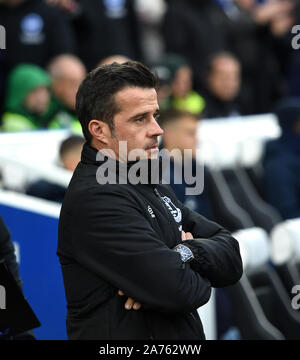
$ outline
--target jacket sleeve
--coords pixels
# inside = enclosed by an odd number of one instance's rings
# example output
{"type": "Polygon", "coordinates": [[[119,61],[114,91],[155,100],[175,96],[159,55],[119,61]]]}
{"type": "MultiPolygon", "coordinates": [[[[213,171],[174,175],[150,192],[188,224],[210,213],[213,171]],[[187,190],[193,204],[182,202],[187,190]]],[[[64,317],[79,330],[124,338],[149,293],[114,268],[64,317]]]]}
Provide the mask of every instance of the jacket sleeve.
{"type": "Polygon", "coordinates": [[[231,236],[230,232],[226,230],[218,224],[208,220],[199,214],[182,205],[183,207],[183,231],[193,233],[194,239],[182,241],[182,243],[190,248],[196,258],[190,264],[193,269],[203,276],[209,279],[213,287],[223,287],[235,284],[242,277],[243,269],[242,260],[240,254],[238,241],[231,236]]]}
{"type": "Polygon", "coordinates": [[[167,247],[154,231],[146,217],[134,200],[122,192],[118,193],[115,190],[111,192],[107,191],[92,197],[87,197],[77,208],[72,237],[75,250],[75,259],[86,268],[111,284],[116,288],[116,292],[120,289],[127,295],[142,303],[144,308],[152,308],[162,312],[190,312],[205,304],[209,300],[211,292],[211,285],[209,280],[192,270],[189,265],[183,267],[179,253],[167,247]]]}
{"type": "MultiPolygon", "coordinates": [[[[22,281],[20,277],[19,272],[17,260],[15,254],[15,250],[13,244],[11,240],[9,231],[8,230],[1,217],[0,218],[0,260],[4,259],[7,266],[18,284],[22,291],[22,281]]],[[[34,340],[36,339],[33,330],[29,330],[24,332],[11,335],[12,334],[7,335],[7,339],[17,340],[21,340],[25,339],[34,340]]],[[[0,336],[0,340],[6,338],[5,336],[0,336]]]]}
{"type": "Polygon", "coordinates": [[[12,240],[11,242],[10,234],[8,230],[1,217],[0,218],[0,260],[4,259],[9,269],[20,287],[22,287],[22,282],[19,274],[18,265],[13,244],[12,240]]]}

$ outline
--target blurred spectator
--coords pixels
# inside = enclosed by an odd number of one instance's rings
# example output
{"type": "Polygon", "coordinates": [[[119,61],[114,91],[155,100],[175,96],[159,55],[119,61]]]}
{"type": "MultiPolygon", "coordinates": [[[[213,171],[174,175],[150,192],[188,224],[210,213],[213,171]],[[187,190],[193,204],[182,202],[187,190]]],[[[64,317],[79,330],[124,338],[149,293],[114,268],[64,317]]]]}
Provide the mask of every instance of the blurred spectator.
{"type": "Polygon", "coordinates": [[[164,51],[164,44],[161,29],[163,18],[167,8],[166,1],[164,0],[135,0],[135,6],[138,18],[141,24],[141,38],[142,50],[145,57],[147,63],[153,63],[159,61],[164,51]]]}
{"type": "Polygon", "coordinates": [[[62,163],[62,165],[65,169],[70,171],[73,172],[78,164],[81,158],[81,153],[84,142],[84,138],[81,136],[77,136],[75,135],[68,138],[62,142],[59,151],[60,158],[62,163]]]}
{"type": "Polygon", "coordinates": [[[179,55],[171,54],[166,54],[161,60],[157,66],[154,66],[153,70],[157,72],[159,78],[162,82],[162,89],[159,90],[158,95],[160,104],[162,109],[166,109],[173,108],[181,110],[185,110],[197,115],[201,113],[204,107],[204,100],[197,92],[193,90],[193,82],[192,70],[185,59],[179,55]]]}
{"type": "Polygon", "coordinates": [[[75,112],[76,94],[79,86],[86,75],[86,70],[80,59],[72,55],[61,55],[55,58],[49,63],[48,70],[52,80],[52,95],[49,109],[47,115],[50,121],[49,120],[48,128],[52,129],[69,128],[75,133],[82,134],[81,126],[76,116],[75,112]]]}
{"type": "Polygon", "coordinates": [[[134,7],[134,1],[128,0],[48,0],[48,3],[53,3],[59,6],[67,12],[72,20],[73,28],[75,31],[78,47],[78,54],[89,71],[96,67],[100,60],[112,54],[120,54],[139,61],[142,57],[141,50],[140,31],[138,19],[134,7]]]}
{"type": "Polygon", "coordinates": [[[201,91],[201,73],[204,65],[212,54],[222,51],[230,51],[239,59],[243,72],[243,86],[241,94],[244,100],[244,113],[261,113],[271,111],[274,103],[286,93],[287,89],[286,78],[292,49],[290,29],[295,22],[295,0],[267,0],[262,3],[252,0],[201,0],[168,0],[169,6],[165,18],[163,30],[167,52],[175,52],[184,56],[188,59],[194,72],[194,78],[195,90],[201,91]]]}
{"type": "Polygon", "coordinates": [[[127,57],[122,55],[115,54],[117,55],[112,55],[105,58],[101,60],[97,66],[100,66],[113,63],[113,62],[122,63],[129,61],[131,60],[127,57]]]}
{"type": "Polygon", "coordinates": [[[241,63],[243,72],[243,95],[247,100],[248,105],[247,109],[247,113],[262,113],[271,111],[275,102],[283,96],[284,96],[287,90],[287,84],[286,80],[292,51],[290,30],[295,20],[295,1],[286,0],[280,1],[266,1],[259,3],[255,0],[236,0],[231,2],[231,6],[227,6],[224,10],[227,14],[230,21],[228,30],[229,36],[229,49],[237,56],[241,63]]]}
{"type": "MultiPolygon", "coordinates": [[[[84,142],[83,136],[73,135],[68,138],[62,142],[59,150],[59,154],[62,165],[67,171],[73,172],[78,164],[81,158],[81,153],[84,142]]],[[[42,198],[48,200],[62,203],[66,190],[66,188],[62,186],[43,180],[38,180],[27,187],[26,193],[31,196],[42,198]]]]}
{"type": "Polygon", "coordinates": [[[205,100],[205,108],[203,112],[203,117],[208,118],[226,117],[241,114],[241,107],[238,101],[238,97],[241,85],[241,69],[239,61],[230,53],[222,52],[211,56],[208,60],[206,65],[203,70],[204,75],[203,84],[204,82],[203,90],[201,93],[205,100]]]}
{"type": "Polygon", "coordinates": [[[6,51],[0,51],[0,78],[2,78],[2,88],[0,88],[0,109],[3,104],[4,88],[7,75],[12,68],[21,63],[31,63],[44,67],[53,57],[63,53],[73,53],[75,49],[74,35],[71,27],[67,19],[61,11],[50,6],[45,1],[37,0],[0,0],[0,24],[4,26],[6,30],[6,51]]]}
{"type": "Polygon", "coordinates": [[[175,151],[175,158],[170,157],[170,184],[174,191],[180,201],[193,210],[210,219],[214,219],[210,201],[208,197],[207,192],[203,192],[199,195],[186,195],[185,192],[188,185],[185,181],[187,179],[183,175],[184,162],[183,162],[185,149],[190,149],[192,157],[193,176],[196,176],[196,166],[202,167],[199,173],[203,175],[204,169],[204,165],[196,162],[197,134],[197,128],[198,120],[196,116],[188,112],[174,109],[171,109],[161,112],[159,123],[164,130],[161,147],[168,150],[170,152],[175,149],[179,150],[179,152],[175,151]],[[183,183],[179,184],[174,182],[175,172],[178,167],[174,163],[180,161],[182,174],[180,179],[183,183]],[[176,153],[179,157],[176,158],[176,153]]]}
{"type": "Polygon", "coordinates": [[[228,20],[222,8],[212,0],[169,0],[167,9],[163,23],[162,29],[165,42],[165,51],[169,53],[176,53],[182,55],[187,59],[193,70],[196,90],[198,88],[200,80],[198,77],[202,69],[206,57],[219,51],[227,49],[227,24],[228,20]]]}
{"type": "Polygon", "coordinates": [[[264,178],[265,192],[267,200],[280,212],[281,216],[285,219],[300,217],[300,126],[300,98],[285,98],[279,102],[275,109],[282,132],[281,137],[275,140],[271,140],[266,144],[263,162],[264,166],[264,178]]]}
{"type": "Polygon", "coordinates": [[[35,65],[25,64],[20,64],[10,73],[8,80],[8,85],[5,103],[5,112],[2,118],[2,129],[5,131],[21,131],[38,129],[45,127],[45,114],[49,106],[50,96],[49,89],[51,81],[47,73],[39,67],[35,65]]]}

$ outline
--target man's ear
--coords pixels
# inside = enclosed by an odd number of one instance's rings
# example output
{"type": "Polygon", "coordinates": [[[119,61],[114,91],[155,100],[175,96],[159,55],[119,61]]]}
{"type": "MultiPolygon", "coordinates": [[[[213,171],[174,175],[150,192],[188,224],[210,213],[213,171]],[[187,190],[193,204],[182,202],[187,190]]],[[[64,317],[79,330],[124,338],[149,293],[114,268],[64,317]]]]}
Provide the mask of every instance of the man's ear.
{"type": "Polygon", "coordinates": [[[88,127],[90,132],[93,137],[94,138],[101,142],[105,144],[108,144],[108,140],[111,136],[111,133],[108,124],[100,120],[96,120],[94,119],[90,121],[88,127]]]}

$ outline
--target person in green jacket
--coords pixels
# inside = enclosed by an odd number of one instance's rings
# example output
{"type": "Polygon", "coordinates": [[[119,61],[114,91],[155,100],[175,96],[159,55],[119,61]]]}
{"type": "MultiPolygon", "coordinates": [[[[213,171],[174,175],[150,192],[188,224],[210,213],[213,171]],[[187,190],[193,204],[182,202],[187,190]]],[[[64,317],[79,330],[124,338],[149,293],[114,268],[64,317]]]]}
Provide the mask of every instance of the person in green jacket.
{"type": "Polygon", "coordinates": [[[49,88],[52,81],[46,71],[36,65],[28,64],[20,64],[11,71],[8,78],[7,89],[5,103],[5,111],[2,117],[2,124],[1,129],[8,132],[29,131],[46,127],[44,115],[48,109],[50,98],[49,88]]]}
{"type": "Polygon", "coordinates": [[[168,90],[164,92],[164,96],[160,96],[160,108],[166,110],[171,108],[183,111],[187,111],[195,115],[200,115],[205,107],[205,100],[197,92],[193,90],[192,78],[193,76],[192,70],[187,61],[182,56],[175,54],[166,54],[154,68],[157,73],[163,88],[168,90]]]}

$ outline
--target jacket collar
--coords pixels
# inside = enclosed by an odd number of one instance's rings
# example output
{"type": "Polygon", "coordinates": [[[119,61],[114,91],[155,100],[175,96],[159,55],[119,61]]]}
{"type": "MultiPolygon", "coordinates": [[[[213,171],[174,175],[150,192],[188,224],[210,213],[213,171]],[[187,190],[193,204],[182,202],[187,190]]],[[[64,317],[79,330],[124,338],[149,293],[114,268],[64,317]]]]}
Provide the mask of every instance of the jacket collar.
{"type": "MultiPolygon", "coordinates": [[[[109,169],[111,177],[116,178],[117,183],[122,183],[121,178],[124,182],[125,176],[128,181],[128,183],[132,183],[127,179],[130,178],[130,174],[134,174],[136,169],[139,168],[145,170],[145,176],[141,176],[141,181],[140,183],[148,185],[154,186],[162,183],[162,158],[154,159],[147,159],[131,161],[127,161],[126,163],[120,162],[106,155],[86,142],[83,147],[81,158],[81,162],[85,164],[91,164],[96,165],[99,167],[103,166],[103,169],[109,169]],[[129,170],[135,165],[135,169],[129,170]]],[[[136,176],[139,176],[140,172],[138,172],[136,176]]]]}

